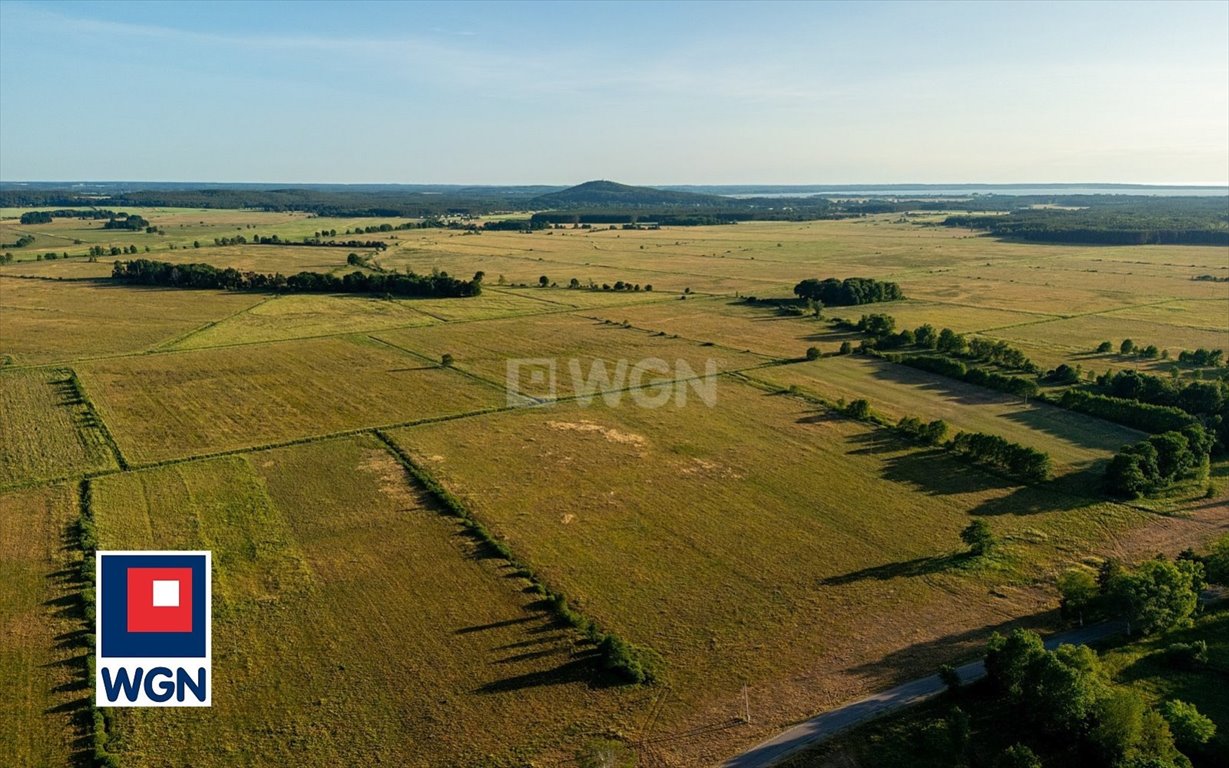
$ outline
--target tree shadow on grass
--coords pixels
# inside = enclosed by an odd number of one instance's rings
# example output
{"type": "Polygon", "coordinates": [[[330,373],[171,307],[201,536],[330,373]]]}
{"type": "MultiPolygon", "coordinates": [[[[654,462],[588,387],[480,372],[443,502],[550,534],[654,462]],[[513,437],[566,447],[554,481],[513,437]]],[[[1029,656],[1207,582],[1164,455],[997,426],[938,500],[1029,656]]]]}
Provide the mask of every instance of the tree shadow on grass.
{"type": "Polygon", "coordinates": [[[592,688],[607,688],[621,685],[625,682],[611,671],[603,668],[600,653],[595,649],[588,649],[577,653],[570,654],[569,660],[550,669],[537,671],[511,676],[485,684],[476,689],[476,693],[493,694],[521,691],[534,688],[582,683],[592,688]]]}
{"type": "Polygon", "coordinates": [[[872,375],[876,378],[911,387],[930,393],[938,394],[944,399],[958,404],[979,405],[997,402],[1008,402],[1016,399],[1009,395],[911,367],[906,365],[886,362],[875,363],[872,375]]]}
{"type": "MultiPolygon", "coordinates": [[[[1007,495],[987,500],[970,510],[969,514],[977,516],[995,516],[1009,514],[1018,516],[1057,512],[1073,511],[1099,502],[1100,500],[1065,491],[1053,485],[1043,486],[1022,486],[1007,495]]],[[[1063,483],[1074,491],[1070,483],[1063,483]]]]}
{"type": "Polygon", "coordinates": [[[819,581],[820,586],[838,586],[850,584],[865,580],[884,580],[922,576],[942,572],[967,563],[974,559],[972,554],[965,552],[961,552],[935,556],[918,558],[911,560],[870,567],[837,576],[825,578],[819,581]]]}
{"type": "Polygon", "coordinates": [[[1109,453],[1117,452],[1125,445],[1144,438],[1144,433],[1131,431],[1125,427],[1099,422],[1092,418],[1043,403],[1034,403],[1027,406],[1021,405],[1018,409],[1002,414],[1002,418],[1018,423],[1032,430],[1081,448],[1105,451],[1109,453]]]}
{"type": "Polygon", "coordinates": [[[987,490],[1013,488],[1017,483],[953,459],[940,448],[914,449],[898,437],[885,430],[878,430],[850,438],[851,442],[865,447],[850,451],[851,455],[877,455],[882,463],[881,478],[909,485],[919,492],[937,496],[983,492],[987,490]]]}
{"type": "Polygon", "coordinates": [[[1049,611],[955,633],[911,645],[854,667],[848,671],[869,680],[874,687],[898,685],[920,677],[934,674],[941,664],[961,662],[971,660],[984,653],[986,640],[992,632],[1007,634],[1019,627],[1035,629],[1054,622],[1058,611],[1049,611]]]}

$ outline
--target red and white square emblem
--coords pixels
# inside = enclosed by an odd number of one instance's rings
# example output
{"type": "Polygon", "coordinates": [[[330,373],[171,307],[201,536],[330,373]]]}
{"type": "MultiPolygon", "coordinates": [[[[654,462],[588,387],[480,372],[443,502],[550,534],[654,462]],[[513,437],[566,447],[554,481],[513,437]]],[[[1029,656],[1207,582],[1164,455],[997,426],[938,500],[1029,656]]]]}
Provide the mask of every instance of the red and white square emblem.
{"type": "Polygon", "coordinates": [[[148,568],[135,567],[127,569],[127,632],[192,632],[192,570],[188,568],[148,568]]]}

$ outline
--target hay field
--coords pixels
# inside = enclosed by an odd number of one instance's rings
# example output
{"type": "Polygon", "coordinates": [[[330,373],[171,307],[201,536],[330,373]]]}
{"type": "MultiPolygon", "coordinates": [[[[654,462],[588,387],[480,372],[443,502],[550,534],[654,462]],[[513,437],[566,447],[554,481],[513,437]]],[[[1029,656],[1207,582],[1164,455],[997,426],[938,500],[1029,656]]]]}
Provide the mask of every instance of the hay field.
{"type": "Polygon", "coordinates": [[[112,354],[138,352],[254,305],[266,297],[253,294],[129,287],[83,282],[61,282],[5,278],[0,275],[0,356],[7,356],[16,364],[38,364],[67,361],[112,354]]]}
{"type": "MultiPolygon", "coordinates": [[[[630,640],[656,650],[665,658],[672,704],[659,725],[667,734],[718,721],[737,712],[741,684],[751,684],[755,707],[776,723],[920,667],[926,652],[955,653],[963,641],[928,646],[929,641],[1037,610],[1034,578],[1112,530],[1141,519],[1137,513],[1110,505],[1092,504],[1047,489],[1020,488],[953,462],[941,453],[910,448],[876,430],[825,415],[800,402],[723,379],[717,409],[697,404],[659,409],[553,406],[395,430],[393,438],[472,508],[477,516],[586,612],[630,640]],[[953,553],[960,549],[958,533],[975,516],[988,516],[993,530],[1010,542],[1000,561],[968,569],[953,553]],[[904,652],[899,664],[874,662],[904,652]]],[[[747,734],[732,733],[676,747],[686,763],[717,756],[747,734]]]]}
{"type": "Polygon", "coordinates": [[[445,354],[452,354],[457,368],[474,374],[500,387],[506,385],[520,361],[529,361],[524,373],[511,383],[515,391],[534,397],[552,396],[567,397],[578,393],[574,385],[584,386],[590,381],[602,391],[637,385],[632,371],[646,360],[657,361],[652,368],[644,368],[643,383],[680,380],[706,375],[710,362],[717,373],[762,366],[768,360],[759,356],[702,344],[567,314],[550,314],[537,317],[378,332],[373,337],[422,356],[423,360],[438,360],[445,354]],[[552,393],[549,376],[536,381],[528,372],[544,367],[554,365],[557,391],[552,393]],[[591,379],[596,367],[609,373],[608,380],[591,379]],[[628,370],[620,380],[616,368],[621,364],[628,370]],[[682,360],[687,367],[676,365],[682,360]]]}
{"type": "Polygon", "coordinates": [[[755,377],[784,387],[794,386],[832,401],[866,398],[877,412],[895,421],[907,415],[927,420],[944,419],[951,429],[992,433],[1051,454],[1057,474],[1098,468],[1124,445],[1142,440],[1146,435],[1135,430],[1042,403],[1025,403],[1019,398],[905,366],[857,356],[842,356],[756,371],[755,377]]]}
{"type": "Polygon", "coordinates": [[[62,369],[35,369],[0,373],[0,434],[5,436],[0,442],[0,487],[19,483],[117,467],[116,460],[107,442],[101,425],[97,423],[86,402],[81,399],[71,379],[72,372],[62,369]]]}
{"type": "Polygon", "coordinates": [[[80,639],[86,629],[77,580],[80,552],[72,546],[72,524],[77,518],[74,493],[64,485],[57,485],[13,491],[0,495],[0,753],[8,766],[65,766],[81,758],[84,749],[78,741],[92,691],[87,683],[80,639]]]}
{"type": "Polygon", "coordinates": [[[174,762],[204,766],[299,764],[306,753],[316,765],[517,766],[538,755],[572,750],[592,734],[627,721],[622,713],[646,695],[642,692],[591,687],[593,672],[573,631],[557,628],[495,561],[476,558],[455,523],[426,506],[386,448],[372,437],[307,445],[110,477],[96,482],[95,500],[102,544],[112,548],[212,548],[214,553],[214,708],[207,710],[126,710],[119,713],[117,732],[126,744],[125,765],[169,765],[167,744],[175,744],[174,762]]]}
{"type": "Polygon", "coordinates": [[[328,338],[97,360],[81,364],[78,372],[124,453],[137,462],[150,462],[284,442],[337,432],[426,419],[504,405],[503,392],[371,340],[328,338]]]}

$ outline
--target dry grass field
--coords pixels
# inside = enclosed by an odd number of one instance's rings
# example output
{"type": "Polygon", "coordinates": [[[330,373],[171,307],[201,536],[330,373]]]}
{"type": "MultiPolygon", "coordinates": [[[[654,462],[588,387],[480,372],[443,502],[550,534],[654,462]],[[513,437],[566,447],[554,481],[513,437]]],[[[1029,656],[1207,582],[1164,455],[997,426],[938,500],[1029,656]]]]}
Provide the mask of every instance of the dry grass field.
{"type": "MultiPolygon", "coordinates": [[[[1054,489],[1019,487],[953,462],[940,452],[910,448],[881,431],[820,413],[803,403],[723,379],[716,409],[694,403],[683,409],[559,405],[393,431],[395,439],[580,608],[633,642],[653,648],[665,658],[670,704],[657,722],[664,735],[712,725],[737,714],[741,685],[750,684],[754,707],[771,722],[782,722],[876,684],[918,671],[938,655],[960,652],[979,626],[1033,613],[1044,593],[1036,589],[1059,564],[1141,517],[1132,510],[1070,497],[1054,489]],[[980,515],[1009,543],[999,560],[974,566],[959,557],[959,530],[980,515]]],[[[666,748],[688,763],[753,737],[746,729],[666,748]]]]}
{"type": "Polygon", "coordinates": [[[638,329],[566,314],[550,314],[539,317],[380,332],[373,337],[422,356],[424,360],[439,360],[444,353],[453,355],[457,369],[471,372],[501,387],[511,382],[514,391],[533,397],[567,397],[579,394],[587,383],[602,391],[664,381],[676,381],[706,375],[710,364],[717,373],[753,368],[768,362],[763,357],[660,335],[638,329]],[[553,392],[549,374],[538,381],[531,376],[546,360],[555,367],[553,392]],[[528,360],[525,370],[510,382],[511,366],[528,360]],[[640,373],[634,373],[636,366],[647,359],[659,362],[640,373]],[[621,360],[627,372],[620,378],[617,367],[621,360]],[[610,375],[608,379],[592,378],[603,371],[610,375]]]}
{"type": "Polygon", "coordinates": [[[0,433],[5,437],[0,443],[0,487],[94,470],[116,468],[116,462],[101,427],[77,392],[69,371],[62,369],[35,369],[0,373],[0,433]]]}
{"type": "Polygon", "coordinates": [[[74,494],[66,487],[58,484],[0,494],[0,752],[6,765],[50,768],[71,765],[83,739],[82,718],[87,718],[91,691],[85,677],[85,664],[76,641],[84,628],[76,569],[82,555],[73,545],[71,525],[77,518],[74,494]]]}
{"type": "Polygon", "coordinates": [[[95,498],[102,545],[112,548],[211,548],[214,553],[214,707],[209,710],[132,710],[121,712],[117,730],[125,744],[124,764],[221,766],[298,764],[306,753],[316,765],[521,765],[537,755],[576,749],[590,735],[628,723],[624,711],[646,698],[647,692],[590,686],[593,672],[575,633],[558,627],[495,561],[478,558],[456,524],[425,505],[385,446],[371,438],[314,444],[116,476],[97,481],[95,498]]]}
{"type": "MultiPolygon", "coordinates": [[[[79,718],[86,689],[66,659],[83,651],[57,639],[69,631],[72,584],[46,578],[77,556],[62,535],[77,513],[73,491],[51,481],[88,475],[104,547],[211,548],[215,554],[215,706],[205,714],[171,710],[120,713],[123,767],[297,764],[486,765],[567,764],[588,740],[605,735],[633,744],[643,765],[707,766],[798,719],[975,650],[992,627],[1047,621],[1057,571],[1095,556],[1173,548],[1225,524],[1227,467],[1220,461],[1201,485],[1137,507],[1090,499],[1099,463],[1137,432],[858,355],[797,362],[811,345],[828,354],[859,335],[742,298],[787,299],[802,278],[863,276],[898,281],[908,299],[887,304],[824,308],[826,320],[884,311],[904,329],[928,324],[1010,341],[1046,369],[1066,362],[1094,372],[1132,366],[1168,375],[1171,362],[1090,353],[1100,341],[1229,349],[1229,285],[1190,278],[1229,273],[1223,247],[1092,247],[1005,242],[897,216],[649,230],[565,229],[522,233],[411,229],[356,237],[386,240],[382,268],[486,276],[480,298],[435,299],[143,289],[110,284],[110,257],[84,260],[91,245],[137,246],[140,257],[269,271],[346,271],[347,249],[213,245],[213,238],[276,234],[287,240],[401,219],[337,219],[253,211],[135,208],[166,234],[119,232],[74,219],[21,228],[16,210],[0,210],[0,238],[31,230],[38,240],[0,268],[0,487],[24,486],[0,496],[0,686],[0,752],[34,764],[58,764],[89,742],[79,718]],[[590,619],[663,659],[663,682],[649,686],[612,686],[577,631],[562,628],[505,561],[487,556],[403,469],[372,429],[387,433],[523,563],[590,619]],[[703,374],[710,359],[720,372],[713,409],[691,388],[686,407],[640,408],[628,392],[541,407],[508,409],[507,361],[524,358],[554,361],[560,398],[575,395],[570,368],[655,358],[703,374]],[[866,398],[881,415],[946,419],[955,429],[987,431],[1051,453],[1059,479],[1025,487],[792,397],[757,389],[733,371],[774,387],[795,387],[831,400],[866,398]],[[973,519],[985,519],[1004,544],[987,560],[964,559],[958,532],[973,519]],[[638,284],[641,292],[567,289],[568,281],[638,284]],[[70,369],[81,379],[84,401],[60,391],[70,369]],[[133,469],[121,471],[95,412],[133,469]],[[755,721],[740,723],[745,688],[755,721]],[[76,256],[36,262],[43,249],[76,256]]],[[[522,375],[518,392],[544,397],[547,382],[522,375]]]]}
{"type": "Polygon", "coordinates": [[[4,278],[0,269],[0,355],[17,364],[41,364],[108,355],[139,352],[256,304],[265,298],[257,295],[216,292],[189,292],[148,288],[135,289],[87,282],[61,282],[4,278]]]}
{"type": "MultiPolygon", "coordinates": [[[[896,365],[871,358],[843,356],[756,371],[755,377],[781,386],[797,386],[802,392],[815,394],[830,401],[864,399],[874,404],[875,411],[895,421],[909,415],[928,421],[940,418],[948,422],[950,429],[995,434],[1051,454],[1057,474],[1103,467],[1103,463],[1124,445],[1144,439],[1144,433],[1043,403],[1025,403],[1019,398],[901,365],[896,365]]],[[[1096,483],[1095,476],[1085,480],[1096,483]]]]}
{"type": "Polygon", "coordinates": [[[124,453],[136,462],[149,462],[284,442],[337,432],[421,420],[504,405],[504,392],[368,339],[333,338],[264,345],[260,344],[90,361],[79,366],[79,373],[124,453]]]}

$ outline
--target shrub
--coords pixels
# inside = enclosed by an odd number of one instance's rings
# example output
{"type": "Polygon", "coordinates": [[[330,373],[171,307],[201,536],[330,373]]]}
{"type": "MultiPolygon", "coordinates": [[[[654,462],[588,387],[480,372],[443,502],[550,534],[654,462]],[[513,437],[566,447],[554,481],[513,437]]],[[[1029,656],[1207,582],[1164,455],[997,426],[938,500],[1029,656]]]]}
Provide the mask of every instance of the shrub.
{"type": "Polygon", "coordinates": [[[1212,720],[1200,713],[1195,705],[1179,700],[1168,700],[1161,705],[1160,712],[1169,725],[1178,746],[1188,749],[1206,744],[1216,734],[1216,727],[1212,720]]]}

